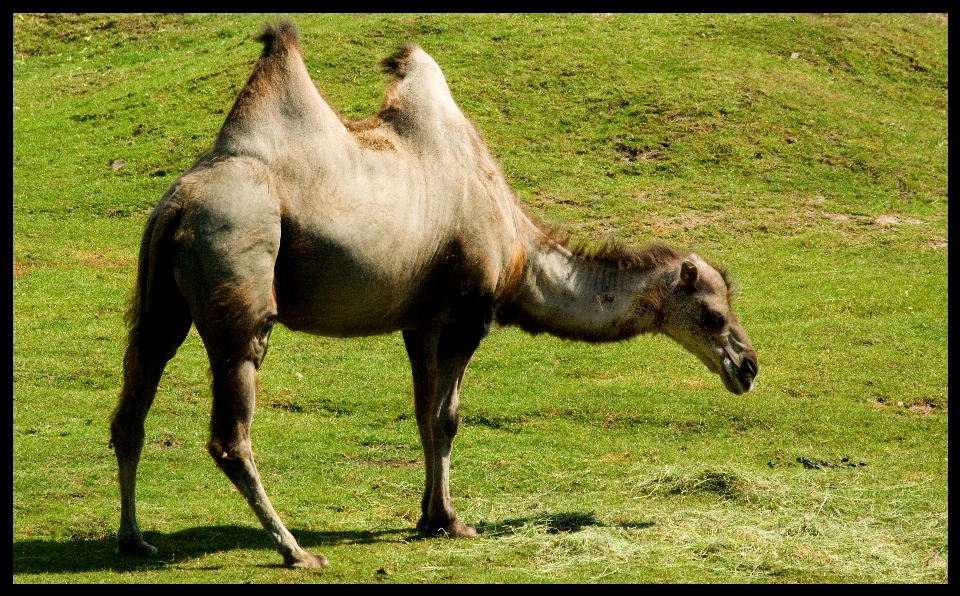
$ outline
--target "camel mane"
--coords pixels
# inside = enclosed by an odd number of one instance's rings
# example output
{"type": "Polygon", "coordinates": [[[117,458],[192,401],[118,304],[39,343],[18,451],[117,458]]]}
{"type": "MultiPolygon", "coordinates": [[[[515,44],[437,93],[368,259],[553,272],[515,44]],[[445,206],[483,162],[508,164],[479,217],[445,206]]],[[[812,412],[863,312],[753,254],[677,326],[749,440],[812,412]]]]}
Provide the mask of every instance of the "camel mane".
{"type": "Polygon", "coordinates": [[[529,218],[549,240],[567,249],[582,261],[617,270],[642,269],[661,267],[688,254],[662,243],[654,243],[641,247],[632,247],[619,238],[611,237],[599,244],[574,238],[570,233],[556,225],[547,225],[527,213],[529,218]]]}
{"type": "MultiPolygon", "coordinates": [[[[534,221],[535,225],[552,241],[567,249],[583,262],[619,271],[628,270],[645,270],[661,268],[688,256],[690,252],[682,251],[663,243],[655,242],[639,247],[632,246],[620,238],[612,237],[599,244],[573,238],[572,235],[556,226],[548,226],[539,221],[534,221]]],[[[728,289],[728,297],[732,298],[740,294],[738,283],[729,268],[701,255],[702,259],[719,273],[728,289]]]]}

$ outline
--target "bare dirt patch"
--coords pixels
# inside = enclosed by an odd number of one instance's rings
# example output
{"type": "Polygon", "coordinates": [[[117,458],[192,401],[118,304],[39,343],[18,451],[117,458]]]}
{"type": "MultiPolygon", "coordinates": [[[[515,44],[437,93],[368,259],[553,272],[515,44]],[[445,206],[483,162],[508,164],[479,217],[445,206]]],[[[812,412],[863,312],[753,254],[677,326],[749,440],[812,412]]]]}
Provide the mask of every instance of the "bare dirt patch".
{"type": "Polygon", "coordinates": [[[842,214],[834,214],[826,213],[822,216],[837,222],[846,222],[850,220],[850,216],[842,214]]]}
{"type": "Polygon", "coordinates": [[[887,411],[891,408],[900,409],[905,409],[916,414],[923,415],[928,415],[939,409],[944,412],[948,411],[946,407],[929,401],[918,402],[908,405],[901,401],[897,401],[886,399],[882,397],[878,397],[873,399],[869,399],[867,403],[876,410],[887,411]]]}
{"type": "Polygon", "coordinates": [[[135,266],[137,262],[137,258],[133,256],[121,257],[106,257],[98,253],[82,252],[78,252],[75,256],[86,265],[101,267],[122,267],[135,266]]]}
{"type": "Polygon", "coordinates": [[[631,454],[628,452],[621,453],[608,453],[600,457],[600,461],[611,462],[620,462],[629,460],[631,458],[631,454]]]}
{"type": "Polygon", "coordinates": [[[931,554],[927,558],[925,562],[926,567],[930,567],[945,568],[947,565],[947,561],[940,557],[938,551],[931,551],[931,554]]]}
{"type": "MultiPolygon", "coordinates": [[[[138,264],[136,256],[108,257],[98,253],[86,252],[75,252],[73,256],[83,266],[101,269],[105,268],[134,267],[138,264]]],[[[57,268],[76,266],[76,261],[67,261],[55,263],[29,260],[13,260],[13,276],[17,277],[25,275],[36,269],[57,268]]]]}
{"type": "Polygon", "coordinates": [[[936,405],[926,402],[920,402],[911,405],[906,409],[910,410],[910,411],[924,415],[929,415],[936,409],[936,405]]]}
{"type": "Polygon", "coordinates": [[[654,219],[647,224],[655,236],[668,236],[678,231],[688,232],[703,226],[712,225],[716,225],[716,218],[710,218],[697,215],[684,215],[675,217],[659,218],[654,219]]]}
{"type": "Polygon", "coordinates": [[[874,220],[874,224],[882,226],[908,224],[919,224],[923,223],[921,220],[888,214],[878,216],[874,220]]]}
{"type": "Polygon", "coordinates": [[[31,268],[29,265],[22,261],[13,260],[13,276],[16,277],[27,274],[31,268]]]}

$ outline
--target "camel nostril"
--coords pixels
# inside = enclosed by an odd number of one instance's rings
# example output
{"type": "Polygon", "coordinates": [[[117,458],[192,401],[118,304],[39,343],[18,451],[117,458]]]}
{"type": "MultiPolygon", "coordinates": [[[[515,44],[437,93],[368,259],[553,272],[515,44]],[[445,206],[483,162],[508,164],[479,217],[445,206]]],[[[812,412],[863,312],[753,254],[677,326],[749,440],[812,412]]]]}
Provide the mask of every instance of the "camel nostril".
{"type": "Polygon", "coordinates": [[[757,373],[758,368],[756,362],[753,358],[743,358],[742,368],[743,372],[751,377],[755,377],[757,373]]]}

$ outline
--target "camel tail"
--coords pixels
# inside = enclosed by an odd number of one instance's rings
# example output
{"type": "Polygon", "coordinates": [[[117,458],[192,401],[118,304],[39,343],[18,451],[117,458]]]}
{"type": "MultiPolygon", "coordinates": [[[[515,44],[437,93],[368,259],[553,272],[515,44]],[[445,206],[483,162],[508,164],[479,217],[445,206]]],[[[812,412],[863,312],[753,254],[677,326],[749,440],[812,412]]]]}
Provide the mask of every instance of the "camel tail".
{"type": "Polygon", "coordinates": [[[112,443],[123,439],[130,431],[130,426],[140,426],[151,405],[164,367],[182,343],[192,323],[188,303],[179,290],[173,275],[171,252],[171,239],[179,221],[181,212],[179,204],[164,200],[152,213],[145,226],[139,255],[137,276],[125,318],[128,330],[128,340],[124,359],[123,384],[119,402],[111,417],[112,443]]]}

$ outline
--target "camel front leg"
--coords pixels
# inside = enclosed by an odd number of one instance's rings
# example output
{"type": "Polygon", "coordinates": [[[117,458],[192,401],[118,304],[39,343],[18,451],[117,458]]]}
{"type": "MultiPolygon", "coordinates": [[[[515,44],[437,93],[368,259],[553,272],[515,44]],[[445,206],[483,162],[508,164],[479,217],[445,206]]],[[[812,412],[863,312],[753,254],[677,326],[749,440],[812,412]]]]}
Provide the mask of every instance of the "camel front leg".
{"type": "Polygon", "coordinates": [[[473,325],[455,324],[427,331],[404,331],[404,338],[413,371],[415,402],[417,421],[425,456],[426,480],[422,504],[422,515],[417,527],[422,531],[430,533],[442,532],[453,537],[476,537],[475,527],[460,522],[453,507],[449,485],[449,467],[453,440],[457,432],[459,420],[459,395],[464,371],[486,329],[473,325]]]}
{"type": "Polygon", "coordinates": [[[416,527],[422,531],[427,531],[425,524],[428,518],[428,510],[432,497],[435,471],[434,460],[434,436],[431,413],[435,408],[437,369],[437,361],[436,350],[439,337],[439,328],[425,331],[404,330],[403,335],[405,345],[412,367],[415,402],[415,413],[425,460],[425,486],[421,501],[422,515],[416,527]]]}
{"type": "Polygon", "coordinates": [[[217,465],[235,485],[253,510],[288,567],[307,568],[327,567],[329,561],[323,556],[310,554],[301,548],[291,533],[286,529],[272,505],[264,490],[253,458],[250,428],[254,411],[257,372],[254,362],[250,360],[243,360],[238,364],[213,367],[213,387],[214,399],[211,423],[211,438],[208,449],[217,465]]]}
{"type": "Polygon", "coordinates": [[[432,451],[433,483],[429,502],[425,514],[426,520],[421,522],[427,532],[437,532],[442,531],[453,537],[475,537],[477,533],[474,526],[465,524],[458,519],[451,499],[449,475],[452,444],[458,429],[459,417],[459,394],[464,371],[470,358],[449,358],[442,360],[438,377],[438,406],[431,417],[433,436],[432,451]]]}

